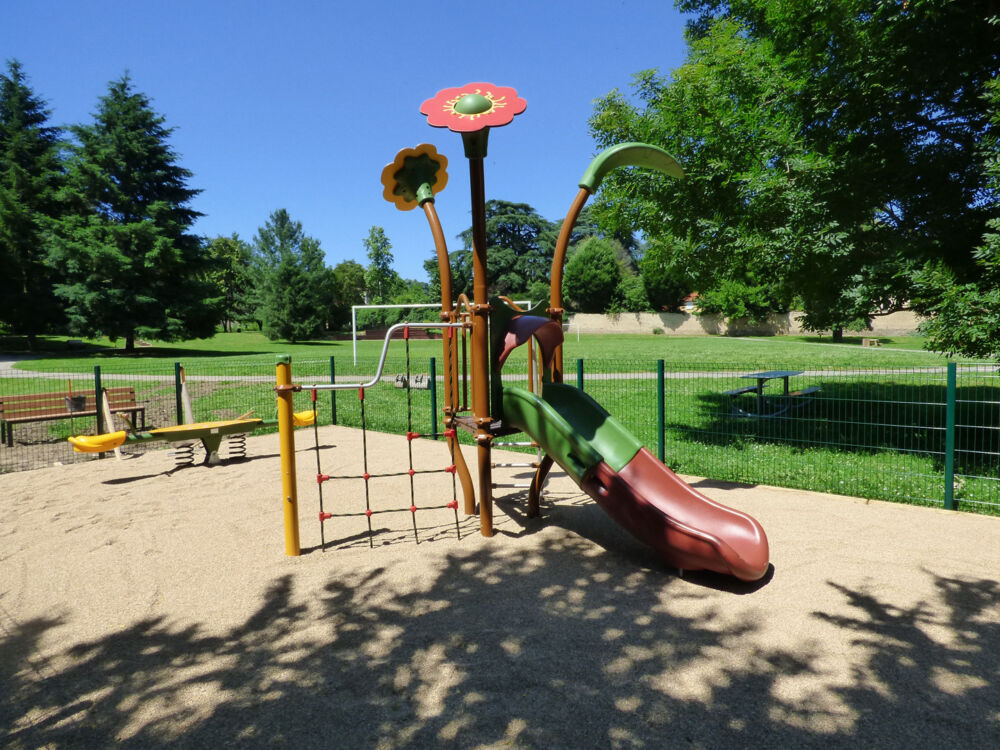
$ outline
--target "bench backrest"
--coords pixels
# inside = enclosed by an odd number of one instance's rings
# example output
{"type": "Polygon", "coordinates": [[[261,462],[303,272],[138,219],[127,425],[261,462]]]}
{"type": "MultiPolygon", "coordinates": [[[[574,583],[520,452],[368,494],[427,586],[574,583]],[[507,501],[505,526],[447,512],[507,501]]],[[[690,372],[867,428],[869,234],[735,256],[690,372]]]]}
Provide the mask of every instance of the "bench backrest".
{"type": "MultiPolygon", "coordinates": [[[[26,417],[79,412],[92,414],[96,413],[97,403],[93,389],[81,391],[67,391],[0,396],[0,418],[26,417]],[[71,394],[74,400],[71,407],[71,394]]],[[[113,410],[121,410],[136,406],[134,387],[126,386],[104,389],[108,396],[109,407],[113,410]]]]}

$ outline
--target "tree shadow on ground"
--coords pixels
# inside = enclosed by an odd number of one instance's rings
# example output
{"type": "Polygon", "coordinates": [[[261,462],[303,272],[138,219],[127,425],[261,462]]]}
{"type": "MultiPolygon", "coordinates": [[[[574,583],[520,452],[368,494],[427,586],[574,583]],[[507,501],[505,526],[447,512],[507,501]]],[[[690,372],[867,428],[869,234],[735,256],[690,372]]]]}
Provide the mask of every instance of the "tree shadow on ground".
{"type": "Polygon", "coordinates": [[[1000,628],[994,616],[999,584],[989,580],[934,578],[940,601],[901,609],[869,592],[834,585],[850,608],[843,618],[816,611],[811,618],[852,630],[870,649],[848,689],[824,683],[830,655],[790,634],[781,644],[753,645],[759,626],[750,618],[729,618],[714,593],[593,551],[593,546],[567,535],[528,550],[502,551],[495,547],[451,554],[423,585],[399,586],[400,570],[382,568],[332,575],[312,590],[299,591],[291,574],[272,580],[258,610],[228,630],[152,617],[95,641],[74,645],[50,659],[35,653],[44,632],[60,627],[59,617],[12,625],[0,648],[0,665],[8,697],[0,711],[6,747],[213,747],[232,742],[242,747],[611,747],[940,747],[960,741],[965,748],[996,746],[1000,628]],[[776,689],[779,681],[810,677],[813,690],[795,694],[776,689]],[[715,669],[710,679],[694,679],[698,669],[715,669]],[[929,614],[935,609],[948,613],[940,621],[929,614]]]}

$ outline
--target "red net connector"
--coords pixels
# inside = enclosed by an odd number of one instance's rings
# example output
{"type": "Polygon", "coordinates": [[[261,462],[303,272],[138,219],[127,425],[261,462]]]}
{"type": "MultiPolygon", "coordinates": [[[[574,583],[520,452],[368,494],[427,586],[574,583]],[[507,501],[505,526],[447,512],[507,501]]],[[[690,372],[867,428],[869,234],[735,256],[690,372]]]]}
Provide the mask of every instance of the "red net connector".
{"type": "Polygon", "coordinates": [[[413,505],[411,505],[410,508],[410,512],[415,514],[417,510],[417,506],[413,505]]]}
{"type": "Polygon", "coordinates": [[[332,518],[332,514],[328,512],[319,512],[318,517],[319,515],[319,521],[322,522],[331,518],[332,518]]]}
{"type": "Polygon", "coordinates": [[[410,477],[413,477],[414,476],[416,472],[413,468],[409,469],[407,473],[408,473],[410,477]]]}
{"type": "Polygon", "coordinates": [[[317,474],[317,483],[320,484],[331,479],[331,476],[326,474],[317,474]]]}
{"type": "Polygon", "coordinates": [[[445,468],[444,471],[448,473],[455,474],[457,470],[457,466],[453,464],[445,468]]]}
{"type": "Polygon", "coordinates": [[[370,509],[366,509],[365,514],[370,519],[373,514],[373,511],[370,509]]]}
{"type": "Polygon", "coordinates": [[[370,480],[371,476],[369,473],[365,472],[362,476],[363,476],[363,478],[366,482],[370,480]]]}
{"type": "Polygon", "coordinates": [[[458,504],[457,500],[454,500],[447,503],[446,507],[457,510],[458,504]]]}
{"type": "Polygon", "coordinates": [[[365,389],[363,388],[359,388],[358,392],[359,398],[360,401],[364,401],[365,395],[365,389]]]}
{"type": "Polygon", "coordinates": [[[421,436],[421,434],[416,432],[409,431],[405,434],[409,442],[421,436]]]}
{"type": "Polygon", "coordinates": [[[408,340],[410,337],[410,328],[409,326],[405,326],[403,330],[404,335],[403,336],[404,340],[408,340]]]}
{"type": "Polygon", "coordinates": [[[312,388],[311,393],[311,400],[314,404],[317,400],[317,390],[312,388]]]}
{"type": "Polygon", "coordinates": [[[454,428],[450,428],[443,431],[443,436],[447,438],[456,438],[456,431],[454,428]]]}

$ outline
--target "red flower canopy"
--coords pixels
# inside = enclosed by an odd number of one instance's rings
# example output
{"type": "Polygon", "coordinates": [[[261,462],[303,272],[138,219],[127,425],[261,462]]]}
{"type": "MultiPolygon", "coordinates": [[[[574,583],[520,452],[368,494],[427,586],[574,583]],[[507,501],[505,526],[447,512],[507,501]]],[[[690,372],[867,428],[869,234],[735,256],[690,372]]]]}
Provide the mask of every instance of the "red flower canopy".
{"type": "Polygon", "coordinates": [[[435,127],[446,127],[454,132],[468,133],[509,124],[515,116],[522,113],[526,107],[526,101],[518,97],[515,89],[481,82],[467,84],[462,87],[442,89],[434,97],[423,102],[419,111],[428,117],[428,124],[435,127]]]}

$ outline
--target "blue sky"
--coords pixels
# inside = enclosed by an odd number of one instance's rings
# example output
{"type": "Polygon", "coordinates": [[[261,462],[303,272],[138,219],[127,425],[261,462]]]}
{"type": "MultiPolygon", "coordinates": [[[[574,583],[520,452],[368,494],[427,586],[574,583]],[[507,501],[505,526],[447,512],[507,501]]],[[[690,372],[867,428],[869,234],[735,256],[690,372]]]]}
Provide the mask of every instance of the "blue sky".
{"type": "Polygon", "coordinates": [[[49,103],[53,125],[89,123],[108,82],[129,71],[136,89],[147,95],[175,132],[170,141],[182,165],[194,173],[190,186],[203,191],[192,206],[204,214],[194,229],[207,237],[235,232],[248,242],[274,209],[286,208],[308,234],[320,240],[331,266],[347,258],[366,263],[362,241],[371,225],[382,225],[393,244],[396,271],[409,278],[426,279],[422,264],[433,248],[422,211],[400,212],[381,197],[380,171],[400,149],[430,142],[449,158],[449,184],[436,201],[450,249],[460,247],[454,236],[470,225],[468,171],[459,135],[428,126],[418,106],[441,89],[479,80],[516,88],[529,106],[511,125],[492,131],[486,165],[486,197],[529,203],[548,219],[561,220],[596,149],[586,127],[595,100],[616,87],[627,91],[634,72],[651,67],[667,73],[684,61],[683,18],[668,0],[511,0],[494,4],[445,0],[429,3],[199,0],[7,1],[0,15],[0,58],[20,60],[35,92],[49,103]]]}

